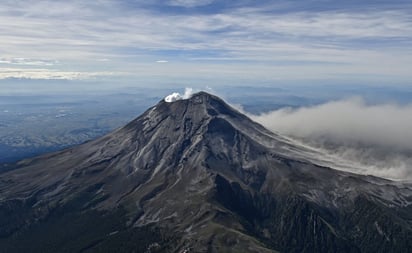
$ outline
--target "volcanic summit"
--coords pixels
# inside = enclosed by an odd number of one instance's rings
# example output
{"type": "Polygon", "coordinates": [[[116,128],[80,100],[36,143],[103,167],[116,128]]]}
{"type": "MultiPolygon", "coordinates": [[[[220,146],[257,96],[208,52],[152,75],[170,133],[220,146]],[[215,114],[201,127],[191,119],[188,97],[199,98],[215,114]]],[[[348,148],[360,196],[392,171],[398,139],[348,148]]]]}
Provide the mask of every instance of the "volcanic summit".
{"type": "Polygon", "coordinates": [[[306,252],[407,252],[412,250],[412,186],[375,177],[358,175],[317,165],[310,157],[306,149],[264,128],[230,106],[221,99],[205,92],[198,92],[190,98],[167,102],[162,100],[127,125],[97,139],[75,147],[21,161],[10,171],[0,174],[0,251],[7,252],[306,252]]]}

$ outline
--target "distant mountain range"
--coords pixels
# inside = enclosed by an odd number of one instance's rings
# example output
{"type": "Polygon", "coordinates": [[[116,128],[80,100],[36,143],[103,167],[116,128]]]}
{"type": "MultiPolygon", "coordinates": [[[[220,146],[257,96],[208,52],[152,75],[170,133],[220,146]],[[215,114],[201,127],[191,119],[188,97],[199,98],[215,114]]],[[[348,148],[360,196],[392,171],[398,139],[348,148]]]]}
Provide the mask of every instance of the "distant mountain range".
{"type": "Polygon", "coordinates": [[[363,176],[319,166],[305,158],[304,149],[269,131],[232,108],[219,98],[201,91],[188,99],[168,103],[162,101],[125,126],[95,140],[71,148],[25,160],[13,165],[13,169],[0,174],[0,252],[241,252],[412,252],[412,185],[369,176],[363,176]]]}

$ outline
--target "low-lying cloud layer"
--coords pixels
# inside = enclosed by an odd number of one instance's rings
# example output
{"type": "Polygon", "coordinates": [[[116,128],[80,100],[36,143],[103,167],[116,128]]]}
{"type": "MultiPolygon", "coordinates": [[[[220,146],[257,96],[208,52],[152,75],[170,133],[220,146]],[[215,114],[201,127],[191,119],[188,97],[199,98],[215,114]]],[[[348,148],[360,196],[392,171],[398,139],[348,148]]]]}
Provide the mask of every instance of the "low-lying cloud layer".
{"type": "Polygon", "coordinates": [[[344,160],[351,165],[351,171],[364,174],[369,174],[394,179],[412,179],[412,105],[401,106],[393,104],[367,105],[360,97],[346,100],[336,101],[314,106],[295,109],[286,108],[251,117],[273,131],[299,139],[307,144],[323,150],[340,161],[344,160]]]}

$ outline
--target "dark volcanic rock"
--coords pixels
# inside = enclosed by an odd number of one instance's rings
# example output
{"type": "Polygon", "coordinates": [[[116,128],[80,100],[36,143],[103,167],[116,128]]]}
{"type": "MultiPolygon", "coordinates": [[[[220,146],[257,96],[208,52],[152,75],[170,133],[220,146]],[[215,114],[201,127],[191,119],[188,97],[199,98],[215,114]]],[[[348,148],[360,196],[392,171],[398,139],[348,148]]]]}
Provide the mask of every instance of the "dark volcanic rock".
{"type": "Polygon", "coordinates": [[[125,126],[103,137],[76,147],[22,161],[15,165],[16,169],[0,174],[0,252],[185,252],[307,252],[412,252],[412,193],[411,186],[377,178],[357,175],[319,166],[310,161],[310,152],[267,130],[232,108],[215,96],[202,92],[189,99],[168,103],[162,101],[125,126]]]}

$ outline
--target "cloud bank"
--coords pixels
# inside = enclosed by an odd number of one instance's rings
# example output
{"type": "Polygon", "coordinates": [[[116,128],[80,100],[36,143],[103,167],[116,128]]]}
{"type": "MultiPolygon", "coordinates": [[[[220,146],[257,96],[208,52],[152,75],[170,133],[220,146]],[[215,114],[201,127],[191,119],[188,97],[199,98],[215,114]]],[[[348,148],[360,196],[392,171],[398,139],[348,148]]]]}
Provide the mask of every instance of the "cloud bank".
{"type": "Polygon", "coordinates": [[[314,147],[320,149],[341,162],[345,162],[351,167],[351,171],[363,174],[369,174],[394,179],[407,179],[412,180],[412,105],[401,106],[393,104],[368,105],[361,98],[354,98],[345,100],[329,102],[324,104],[296,109],[286,108],[259,115],[251,115],[253,119],[275,132],[290,136],[314,147]]]}

